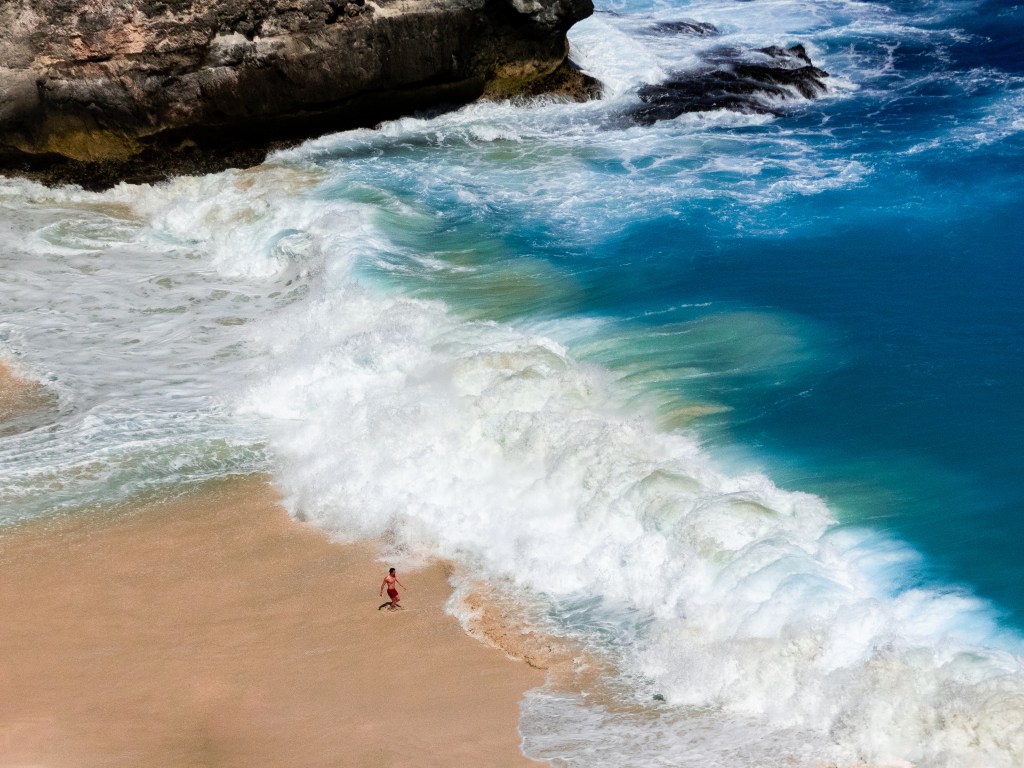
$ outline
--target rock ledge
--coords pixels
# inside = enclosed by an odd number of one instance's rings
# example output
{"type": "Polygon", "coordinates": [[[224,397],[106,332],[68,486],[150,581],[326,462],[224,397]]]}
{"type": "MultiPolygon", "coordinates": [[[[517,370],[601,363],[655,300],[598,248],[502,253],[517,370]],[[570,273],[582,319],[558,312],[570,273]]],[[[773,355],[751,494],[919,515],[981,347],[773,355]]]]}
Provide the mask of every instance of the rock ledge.
{"type": "Polygon", "coordinates": [[[420,110],[464,103],[483,95],[499,97],[534,91],[538,82],[584,93],[591,87],[582,74],[566,68],[566,30],[593,12],[592,0],[12,0],[0,6],[0,169],[32,175],[47,181],[75,181],[93,189],[121,181],[153,180],[170,174],[258,163],[268,147],[335,130],[367,125],[420,110]]]}

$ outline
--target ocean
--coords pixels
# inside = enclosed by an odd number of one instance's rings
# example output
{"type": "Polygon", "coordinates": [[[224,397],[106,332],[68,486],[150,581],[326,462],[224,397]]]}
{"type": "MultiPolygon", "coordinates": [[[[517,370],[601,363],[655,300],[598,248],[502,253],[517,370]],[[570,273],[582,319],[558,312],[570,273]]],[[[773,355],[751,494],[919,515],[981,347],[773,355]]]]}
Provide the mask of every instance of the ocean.
{"type": "Polygon", "coordinates": [[[294,516],[320,524],[341,540],[382,539],[407,564],[442,555],[521,603],[546,630],[605,660],[606,694],[539,688],[522,703],[523,751],[559,766],[891,766],[1005,768],[1024,765],[1024,490],[1019,469],[1024,459],[1024,7],[1011,2],[799,0],[663,2],[607,2],[569,33],[574,61],[605,85],[599,101],[490,102],[323,137],[272,155],[262,167],[93,193],[0,178],[0,356],[52,393],[51,405],[0,434],[0,518],[3,524],[183,493],[210,478],[269,471],[294,516]],[[755,94],[748,108],[693,111],[653,122],[635,119],[644,87],[707,68],[709,61],[798,45],[829,75],[821,97],[755,94]]]}

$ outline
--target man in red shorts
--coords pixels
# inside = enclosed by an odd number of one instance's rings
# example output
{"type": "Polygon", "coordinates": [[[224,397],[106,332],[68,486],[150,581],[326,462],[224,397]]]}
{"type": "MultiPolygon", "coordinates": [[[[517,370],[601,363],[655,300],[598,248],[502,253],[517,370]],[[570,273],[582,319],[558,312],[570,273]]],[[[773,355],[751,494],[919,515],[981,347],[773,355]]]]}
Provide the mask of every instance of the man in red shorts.
{"type": "MultiPolygon", "coordinates": [[[[396,568],[391,567],[389,571],[388,575],[384,577],[380,589],[380,595],[383,596],[384,589],[387,588],[388,595],[391,601],[387,608],[392,611],[401,607],[399,604],[400,597],[396,585],[400,586],[404,589],[408,589],[398,578],[395,573],[396,568]]],[[[384,608],[383,604],[380,608],[384,608]]]]}

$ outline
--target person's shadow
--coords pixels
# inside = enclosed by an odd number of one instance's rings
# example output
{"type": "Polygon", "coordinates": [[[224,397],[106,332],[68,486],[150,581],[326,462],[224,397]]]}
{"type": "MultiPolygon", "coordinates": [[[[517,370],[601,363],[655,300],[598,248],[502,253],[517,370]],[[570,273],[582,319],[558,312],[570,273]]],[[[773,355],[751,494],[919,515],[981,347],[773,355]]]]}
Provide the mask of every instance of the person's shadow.
{"type": "MultiPolygon", "coordinates": [[[[378,607],[378,611],[391,606],[392,605],[390,601],[386,601],[388,602],[383,603],[378,607]]],[[[398,605],[393,608],[393,610],[403,609],[404,606],[398,605]]]]}

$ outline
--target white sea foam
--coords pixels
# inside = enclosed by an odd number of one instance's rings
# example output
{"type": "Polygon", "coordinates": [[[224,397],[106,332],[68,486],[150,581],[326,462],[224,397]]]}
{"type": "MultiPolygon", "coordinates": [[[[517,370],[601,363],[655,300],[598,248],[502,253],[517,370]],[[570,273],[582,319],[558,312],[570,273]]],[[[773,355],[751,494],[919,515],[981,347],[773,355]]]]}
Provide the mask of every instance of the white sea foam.
{"type": "Polygon", "coordinates": [[[938,129],[934,137],[913,145],[906,150],[906,154],[913,155],[931,151],[947,151],[951,148],[970,151],[988,146],[1024,132],[1024,97],[1020,89],[1024,82],[1023,78],[1011,78],[1001,74],[975,72],[971,85],[975,87],[999,85],[998,95],[985,100],[979,107],[977,113],[968,120],[953,119],[938,129]]]}
{"type": "Polygon", "coordinates": [[[5,277],[0,343],[23,362],[56,399],[56,409],[34,429],[6,437],[0,445],[0,463],[4,468],[0,490],[0,523],[94,503],[118,501],[140,492],[263,465],[259,441],[245,425],[235,424],[223,405],[251,361],[238,346],[243,325],[276,301],[270,287],[226,279],[183,240],[175,242],[164,231],[156,238],[146,224],[144,202],[153,202],[145,190],[122,188],[101,196],[70,189],[50,190],[23,181],[0,182],[2,262],[5,277]]]}

